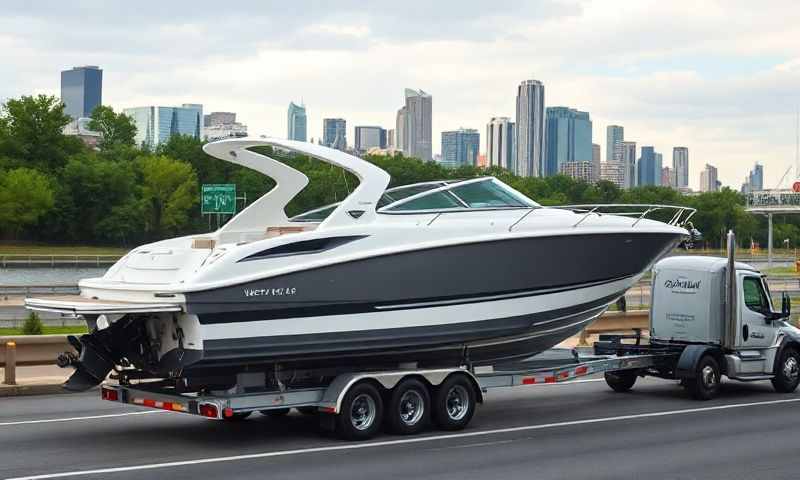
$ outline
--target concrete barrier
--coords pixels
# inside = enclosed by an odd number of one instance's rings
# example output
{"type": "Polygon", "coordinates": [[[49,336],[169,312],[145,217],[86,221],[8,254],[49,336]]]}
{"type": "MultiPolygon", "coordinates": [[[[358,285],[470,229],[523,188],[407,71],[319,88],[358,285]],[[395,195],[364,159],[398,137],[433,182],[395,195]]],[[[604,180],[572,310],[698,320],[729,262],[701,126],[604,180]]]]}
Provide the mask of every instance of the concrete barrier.
{"type": "Polygon", "coordinates": [[[0,336],[0,367],[7,368],[11,366],[6,364],[9,359],[8,351],[10,342],[15,344],[15,366],[29,366],[54,365],[59,354],[66,351],[72,351],[76,353],[73,347],[68,343],[66,335],[44,335],[26,336],[22,335],[20,336],[0,336]]]}
{"type": "Polygon", "coordinates": [[[588,339],[589,335],[608,333],[622,333],[637,330],[647,330],[649,327],[649,310],[636,310],[625,312],[608,312],[603,315],[581,332],[578,345],[581,346],[589,346],[588,339]]]}

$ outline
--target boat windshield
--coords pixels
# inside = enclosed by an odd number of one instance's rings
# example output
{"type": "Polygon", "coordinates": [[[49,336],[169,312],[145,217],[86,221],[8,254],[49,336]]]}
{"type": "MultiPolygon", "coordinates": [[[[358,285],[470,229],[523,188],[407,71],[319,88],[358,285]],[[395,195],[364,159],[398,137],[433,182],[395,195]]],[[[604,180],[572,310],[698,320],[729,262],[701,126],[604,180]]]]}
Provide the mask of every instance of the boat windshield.
{"type": "Polygon", "coordinates": [[[385,212],[465,209],[531,208],[538,205],[536,203],[526,199],[495,179],[490,177],[444,185],[433,191],[419,194],[382,209],[385,212]]]}

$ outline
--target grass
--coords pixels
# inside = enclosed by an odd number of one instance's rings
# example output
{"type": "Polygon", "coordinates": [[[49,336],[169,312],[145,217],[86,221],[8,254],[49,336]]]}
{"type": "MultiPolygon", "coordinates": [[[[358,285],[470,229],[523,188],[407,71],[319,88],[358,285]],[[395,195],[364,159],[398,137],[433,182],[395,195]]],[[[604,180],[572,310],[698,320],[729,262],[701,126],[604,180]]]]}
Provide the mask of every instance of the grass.
{"type": "MultiPolygon", "coordinates": [[[[43,326],[43,334],[78,334],[87,333],[88,329],[84,326],[43,326]]],[[[6,327],[0,327],[0,336],[15,336],[22,335],[22,328],[6,327]]]]}
{"type": "Polygon", "coordinates": [[[121,256],[127,253],[129,249],[119,247],[72,245],[25,244],[12,244],[0,243],[0,256],[5,254],[24,255],[117,255],[121,256]]]}
{"type": "Polygon", "coordinates": [[[775,266],[777,267],[767,268],[763,269],[762,272],[768,275],[773,276],[797,276],[797,271],[795,266],[775,266]]]}

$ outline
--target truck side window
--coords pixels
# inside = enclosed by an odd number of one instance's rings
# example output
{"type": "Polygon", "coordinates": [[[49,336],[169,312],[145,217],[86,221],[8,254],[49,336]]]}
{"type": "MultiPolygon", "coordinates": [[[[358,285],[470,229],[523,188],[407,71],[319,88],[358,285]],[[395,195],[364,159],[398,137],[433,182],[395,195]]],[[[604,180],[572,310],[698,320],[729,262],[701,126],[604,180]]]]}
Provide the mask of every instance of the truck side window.
{"type": "Polygon", "coordinates": [[[751,310],[761,313],[767,312],[770,307],[765,293],[762,286],[760,279],[756,277],[745,277],[743,280],[743,294],[745,305],[751,310]]]}

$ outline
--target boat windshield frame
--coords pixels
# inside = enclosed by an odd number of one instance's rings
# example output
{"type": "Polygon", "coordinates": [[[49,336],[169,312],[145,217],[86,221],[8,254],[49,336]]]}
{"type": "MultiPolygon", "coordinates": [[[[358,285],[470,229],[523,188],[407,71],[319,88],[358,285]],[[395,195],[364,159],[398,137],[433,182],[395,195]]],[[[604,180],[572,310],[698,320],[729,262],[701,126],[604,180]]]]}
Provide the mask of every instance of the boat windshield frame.
{"type": "Polygon", "coordinates": [[[542,207],[541,205],[525,196],[494,177],[488,176],[486,177],[480,177],[449,183],[437,188],[418,193],[382,207],[377,210],[378,214],[401,215],[428,213],[463,212],[505,210],[533,209],[542,207]],[[458,187],[475,183],[487,182],[488,180],[524,205],[495,206],[479,207],[472,207],[451,190],[458,187]],[[449,208],[439,208],[408,210],[392,210],[392,209],[404,204],[426,196],[435,194],[440,192],[445,192],[461,205],[461,207],[449,208]]]}

